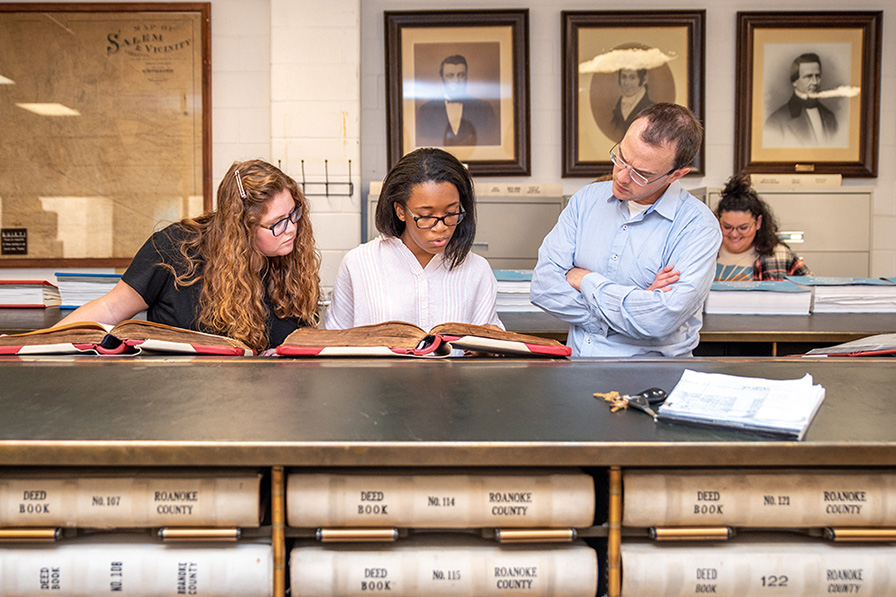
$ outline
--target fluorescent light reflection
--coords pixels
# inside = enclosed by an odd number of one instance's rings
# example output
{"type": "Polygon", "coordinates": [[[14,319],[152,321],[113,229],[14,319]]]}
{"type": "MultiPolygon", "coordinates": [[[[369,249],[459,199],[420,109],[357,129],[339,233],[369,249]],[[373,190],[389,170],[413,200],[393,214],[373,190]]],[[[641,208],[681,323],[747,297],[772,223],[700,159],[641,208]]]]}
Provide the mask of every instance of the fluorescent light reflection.
{"type": "Polygon", "coordinates": [[[14,85],[15,83],[14,81],[2,75],[0,75],[0,85],[14,85]]]}
{"type": "Polygon", "coordinates": [[[17,103],[16,105],[24,109],[39,115],[46,116],[81,116],[80,112],[59,103],[17,103]]]}

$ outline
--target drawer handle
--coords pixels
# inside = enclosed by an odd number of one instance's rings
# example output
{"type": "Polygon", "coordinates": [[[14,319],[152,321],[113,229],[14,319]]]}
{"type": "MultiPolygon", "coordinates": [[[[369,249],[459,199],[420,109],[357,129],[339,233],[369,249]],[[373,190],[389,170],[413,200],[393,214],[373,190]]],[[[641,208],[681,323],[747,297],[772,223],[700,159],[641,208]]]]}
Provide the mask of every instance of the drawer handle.
{"type": "Polygon", "coordinates": [[[473,242],[472,245],[473,247],[480,248],[487,250],[488,250],[489,244],[487,241],[485,242],[473,242]]]}
{"type": "Polygon", "coordinates": [[[801,243],[805,242],[804,235],[804,231],[778,231],[777,236],[778,239],[787,243],[801,243]]]}

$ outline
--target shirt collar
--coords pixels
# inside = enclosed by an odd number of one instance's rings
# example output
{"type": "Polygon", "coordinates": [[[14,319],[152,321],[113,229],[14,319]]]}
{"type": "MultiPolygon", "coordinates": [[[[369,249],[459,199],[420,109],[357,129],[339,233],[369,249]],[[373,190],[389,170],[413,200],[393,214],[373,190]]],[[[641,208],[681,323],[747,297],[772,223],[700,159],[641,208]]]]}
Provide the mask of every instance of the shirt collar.
{"type": "MultiPolygon", "coordinates": [[[[679,181],[675,179],[667,188],[661,197],[652,205],[652,209],[664,217],[669,220],[673,220],[674,216],[682,202],[681,191],[681,185],[679,181]]],[[[649,210],[645,213],[648,213],[652,210],[649,210]]]]}
{"type": "MultiPolygon", "coordinates": [[[[677,180],[669,184],[664,193],[646,210],[640,214],[643,219],[650,213],[654,211],[669,220],[673,220],[676,213],[682,201],[681,194],[681,183],[677,180]]],[[[608,201],[618,200],[611,192],[608,201]]]]}

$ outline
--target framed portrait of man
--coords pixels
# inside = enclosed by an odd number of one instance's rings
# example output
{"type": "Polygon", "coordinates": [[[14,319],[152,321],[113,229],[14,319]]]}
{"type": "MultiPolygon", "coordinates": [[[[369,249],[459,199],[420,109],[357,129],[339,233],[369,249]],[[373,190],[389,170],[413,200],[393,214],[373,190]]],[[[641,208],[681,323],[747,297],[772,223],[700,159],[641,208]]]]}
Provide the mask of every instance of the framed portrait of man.
{"type": "Polygon", "coordinates": [[[0,235],[8,237],[12,229],[18,242],[0,251],[0,267],[125,267],[158,223],[201,214],[212,207],[211,148],[211,5],[207,3],[114,3],[0,4],[0,111],[4,140],[0,147],[0,235]]]}
{"type": "Polygon", "coordinates": [[[528,103],[528,10],[493,11],[385,12],[388,139],[390,167],[407,153],[419,147],[442,147],[468,165],[470,173],[481,175],[528,175],[530,170],[528,103]]]}
{"type": "MultiPolygon", "coordinates": [[[[687,106],[703,121],[704,74],[704,10],[687,11],[616,11],[602,12],[566,11],[562,12],[563,24],[563,177],[593,177],[612,173],[609,150],[622,139],[628,127],[641,111],[657,103],[666,102],[687,106]]],[[[702,147],[691,166],[693,172],[702,174],[704,157],[702,147]]]]}
{"type": "Polygon", "coordinates": [[[739,12],[738,20],[735,169],[757,172],[839,174],[856,177],[872,177],[877,175],[881,33],[882,11],[870,12],[773,12],[769,13],[739,12]]]}

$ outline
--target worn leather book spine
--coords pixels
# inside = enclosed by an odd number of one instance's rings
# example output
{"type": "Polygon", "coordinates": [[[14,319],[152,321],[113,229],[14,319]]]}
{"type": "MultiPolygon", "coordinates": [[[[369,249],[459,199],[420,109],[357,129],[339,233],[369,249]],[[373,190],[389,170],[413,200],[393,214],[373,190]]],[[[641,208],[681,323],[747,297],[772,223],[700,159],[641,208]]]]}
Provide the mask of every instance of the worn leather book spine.
{"type": "Polygon", "coordinates": [[[46,594],[61,597],[83,597],[118,593],[134,596],[190,595],[225,597],[268,597],[272,596],[273,559],[271,546],[260,544],[239,544],[223,546],[174,546],[157,543],[138,543],[123,538],[122,542],[106,541],[95,543],[79,541],[39,547],[0,547],[0,593],[6,597],[20,597],[46,594]]]}
{"type": "Polygon", "coordinates": [[[588,527],[593,523],[595,504],[594,479],[585,473],[531,474],[415,474],[410,471],[406,474],[316,474],[295,473],[288,476],[286,497],[288,525],[294,527],[349,526],[441,528],[492,527],[588,527]]]}
{"type": "Polygon", "coordinates": [[[701,544],[694,546],[622,542],[622,596],[627,597],[679,597],[699,595],[714,595],[718,597],[747,597],[773,595],[777,597],[817,597],[823,595],[863,595],[867,597],[888,597],[896,594],[896,545],[838,545],[783,537],[776,540],[762,540],[721,544],[701,544]]]}
{"type": "Polygon", "coordinates": [[[805,469],[771,470],[736,469],[679,471],[629,470],[623,473],[624,525],[632,527],[673,526],[715,526],[792,528],[829,526],[896,527],[896,473],[882,471],[805,469]]]}
{"type": "Polygon", "coordinates": [[[480,542],[461,543],[447,540],[443,542],[430,540],[425,543],[414,541],[385,548],[365,546],[298,546],[290,554],[291,594],[295,597],[344,597],[373,593],[387,594],[393,597],[408,597],[424,595],[526,595],[536,597],[593,597],[597,589],[597,556],[593,549],[583,544],[544,547],[520,546],[505,546],[480,542]]]}
{"type": "Polygon", "coordinates": [[[151,476],[123,471],[114,475],[21,475],[0,477],[0,527],[78,527],[105,528],[171,526],[258,527],[260,523],[260,473],[254,471],[229,474],[163,474],[151,476]]]}

